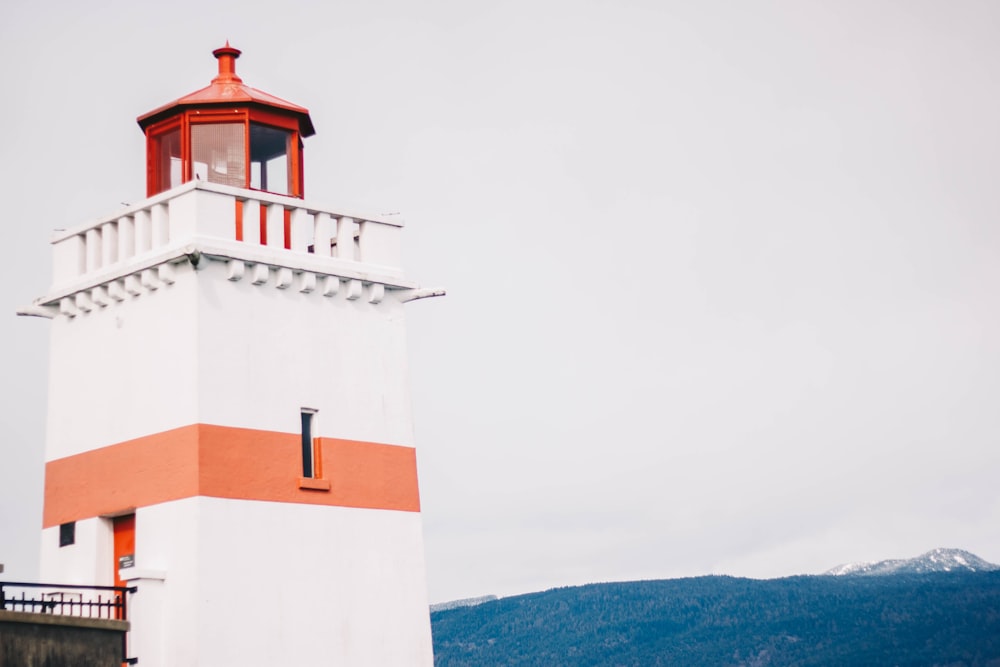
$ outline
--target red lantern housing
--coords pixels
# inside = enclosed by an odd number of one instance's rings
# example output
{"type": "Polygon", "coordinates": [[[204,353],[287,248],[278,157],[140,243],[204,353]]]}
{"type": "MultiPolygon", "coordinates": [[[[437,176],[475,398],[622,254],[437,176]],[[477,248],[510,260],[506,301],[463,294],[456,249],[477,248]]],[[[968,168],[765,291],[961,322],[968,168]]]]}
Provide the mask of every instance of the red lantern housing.
{"type": "Polygon", "coordinates": [[[304,194],[302,138],[316,134],[307,109],[246,85],[235,72],[235,62],[242,52],[227,43],[212,53],[218,60],[218,74],[207,87],[136,118],[147,139],[147,196],[151,196],[194,179],[302,198],[304,194]]]}

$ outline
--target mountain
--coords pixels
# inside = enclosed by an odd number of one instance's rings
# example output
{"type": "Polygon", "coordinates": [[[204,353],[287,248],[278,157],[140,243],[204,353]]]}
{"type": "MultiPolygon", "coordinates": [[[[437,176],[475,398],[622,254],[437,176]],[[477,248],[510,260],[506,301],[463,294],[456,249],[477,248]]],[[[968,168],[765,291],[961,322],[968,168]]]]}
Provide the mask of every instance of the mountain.
{"type": "Polygon", "coordinates": [[[558,666],[589,667],[605,666],[714,665],[765,667],[843,665],[937,665],[943,667],[1000,667],[1000,571],[954,571],[947,572],[901,573],[878,576],[801,576],[770,580],[754,580],[721,576],[586,585],[512,597],[431,613],[436,667],[558,666]]]}
{"type": "Polygon", "coordinates": [[[1000,565],[990,563],[964,550],[938,548],[914,558],[856,563],[841,565],[829,570],[823,574],[836,576],[851,575],[866,575],[913,574],[936,572],[954,572],[958,571],[983,572],[1000,570],[1000,565]]]}

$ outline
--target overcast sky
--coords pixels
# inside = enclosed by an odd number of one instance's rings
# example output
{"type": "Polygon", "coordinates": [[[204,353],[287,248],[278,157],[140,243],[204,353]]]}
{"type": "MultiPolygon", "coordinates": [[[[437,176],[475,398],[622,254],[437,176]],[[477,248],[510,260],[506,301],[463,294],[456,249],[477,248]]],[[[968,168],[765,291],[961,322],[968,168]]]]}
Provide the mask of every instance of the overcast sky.
{"type": "Polygon", "coordinates": [[[0,6],[0,198],[6,251],[0,290],[3,355],[0,463],[0,557],[11,580],[37,577],[49,323],[12,314],[50,285],[50,231],[101,216],[144,197],[144,141],[134,117],[208,84],[217,68],[210,52],[228,39],[244,52],[237,65],[244,82],[309,108],[319,134],[306,140],[306,196],[374,213],[401,211],[405,221],[407,275],[449,295],[406,306],[430,600],[525,592],[568,584],[723,573],[757,578],[819,572],[846,561],[915,556],[934,547],[960,547],[1000,563],[1000,3],[992,1],[562,1],[504,2],[302,1],[48,2],[5,0],[0,6]]]}

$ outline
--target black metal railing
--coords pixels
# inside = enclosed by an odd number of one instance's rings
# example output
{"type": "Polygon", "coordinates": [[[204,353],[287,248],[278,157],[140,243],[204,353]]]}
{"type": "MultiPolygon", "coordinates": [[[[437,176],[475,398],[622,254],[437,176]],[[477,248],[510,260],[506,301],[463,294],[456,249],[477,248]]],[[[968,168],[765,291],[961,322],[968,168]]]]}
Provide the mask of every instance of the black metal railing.
{"type": "Polygon", "coordinates": [[[127,607],[127,594],[136,592],[138,587],[97,586],[15,582],[0,582],[0,609],[14,611],[41,613],[79,617],[121,620],[128,620],[127,607]]]}

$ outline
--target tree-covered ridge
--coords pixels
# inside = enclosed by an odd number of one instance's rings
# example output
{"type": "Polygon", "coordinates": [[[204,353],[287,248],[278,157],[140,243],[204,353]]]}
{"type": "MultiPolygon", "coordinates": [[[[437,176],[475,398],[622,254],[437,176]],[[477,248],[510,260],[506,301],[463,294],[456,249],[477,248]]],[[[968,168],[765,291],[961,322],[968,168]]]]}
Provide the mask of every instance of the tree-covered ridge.
{"type": "Polygon", "coordinates": [[[1000,667],[1000,571],[864,577],[803,576],[771,580],[755,580],[715,576],[684,579],[601,584],[556,589],[431,614],[437,667],[592,665],[638,666],[675,665],[927,665],[1000,667]]]}

